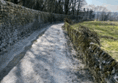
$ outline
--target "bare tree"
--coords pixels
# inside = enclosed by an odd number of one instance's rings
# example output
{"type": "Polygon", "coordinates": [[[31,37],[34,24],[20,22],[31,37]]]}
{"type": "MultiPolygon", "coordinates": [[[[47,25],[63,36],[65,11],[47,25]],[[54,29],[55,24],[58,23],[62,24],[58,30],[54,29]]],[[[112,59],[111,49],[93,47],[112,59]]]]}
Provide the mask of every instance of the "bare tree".
{"type": "Polygon", "coordinates": [[[69,8],[69,0],[65,0],[64,6],[65,14],[68,14],[69,8]]]}
{"type": "Polygon", "coordinates": [[[109,16],[110,16],[110,12],[106,7],[100,6],[89,5],[88,7],[87,5],[88,8],[93,10],[95,14],[95,19],[97,20],[104,21],[108,20],[109,16]]]}
{"type": "Polygon", "coordinates": [[[76,4],[77,2],[77,15],[79,15],[79,13],[83,6],[87,4],[85,0],[77,0],[76,4]]]}
{"type": "Polygon", "coordinates": [[[83,5],[86,3],[85,0],[8,0],[7,1],[15,2],[14,3],[18,4],[19,1],[22,3],[19,5],[22,5],[29,8],[38,10],[47,12],[56,13],[63,14],[63,13],[67,15],[67,14],[71,14],[76,15],[77,14],[78,15],[83,5]]]}

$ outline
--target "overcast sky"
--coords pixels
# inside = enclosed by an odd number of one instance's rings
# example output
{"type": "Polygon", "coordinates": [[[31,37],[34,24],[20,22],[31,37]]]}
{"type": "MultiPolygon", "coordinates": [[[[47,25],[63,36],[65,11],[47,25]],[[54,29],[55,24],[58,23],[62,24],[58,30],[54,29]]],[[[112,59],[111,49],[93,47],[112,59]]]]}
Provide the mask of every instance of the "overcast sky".
{"type": "Polygon", "coordinates": [[[106,7],[106,8],[112,12],[118,12],[118,0],[86,0],[87,4],[90,5],[94,5],[98,6],[98,5],[106,7]]]}

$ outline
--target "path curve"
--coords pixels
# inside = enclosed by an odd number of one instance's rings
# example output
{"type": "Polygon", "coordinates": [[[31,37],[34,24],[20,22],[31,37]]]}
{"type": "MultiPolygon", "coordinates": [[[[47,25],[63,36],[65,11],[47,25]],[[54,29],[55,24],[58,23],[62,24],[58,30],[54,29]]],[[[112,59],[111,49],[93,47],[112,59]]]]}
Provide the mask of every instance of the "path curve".
{"type": "Polygon", "coordinates": [[[94,83],[90,74],[89,75],[89,71],[86,69],[81,69],[85,67],[84,66],[81,62],[81,61],[76,59],[72,57],[76,55],[76,53],[72,48],[70,51],[71,46],[69,46],[68,40],[64,34],[62,28],[60,27],[64,24],[60,23],[62,24],[57,24],[53,25],[40,37],[36,40],[32,46],[26,53],[23,59],[6,75],[1,82],[2,83],[94,83]]]}

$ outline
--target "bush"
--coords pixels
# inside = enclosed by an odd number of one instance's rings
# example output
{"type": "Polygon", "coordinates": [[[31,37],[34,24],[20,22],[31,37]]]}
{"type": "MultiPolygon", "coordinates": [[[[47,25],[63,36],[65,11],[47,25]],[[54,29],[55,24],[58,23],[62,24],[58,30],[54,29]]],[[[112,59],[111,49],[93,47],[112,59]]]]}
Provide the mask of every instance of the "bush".
{"type": "Polygon", "coordinates": [[[65,17],[64,22],[70,23],[68,24],[73,24],[73,23],[70,19],[66,18],[65,17]]]}

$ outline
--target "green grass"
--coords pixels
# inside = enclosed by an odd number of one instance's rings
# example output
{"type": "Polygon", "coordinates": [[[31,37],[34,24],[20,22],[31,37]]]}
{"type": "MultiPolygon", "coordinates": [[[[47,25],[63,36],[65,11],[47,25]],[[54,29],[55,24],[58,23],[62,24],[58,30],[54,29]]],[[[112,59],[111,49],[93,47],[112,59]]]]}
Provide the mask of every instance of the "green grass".
{"type": "Polygon", "coordinates": [[[75,29],[78,29],[76,28],[80,25],[88,27],[90,30],[93,30],[98,33],[99,39],[100,37],[101,48],[108,53],[115,59],[118,61],[118,22],[110,21],[84,21],[86,22],[78,23],[71,26],[75,29]]]}

